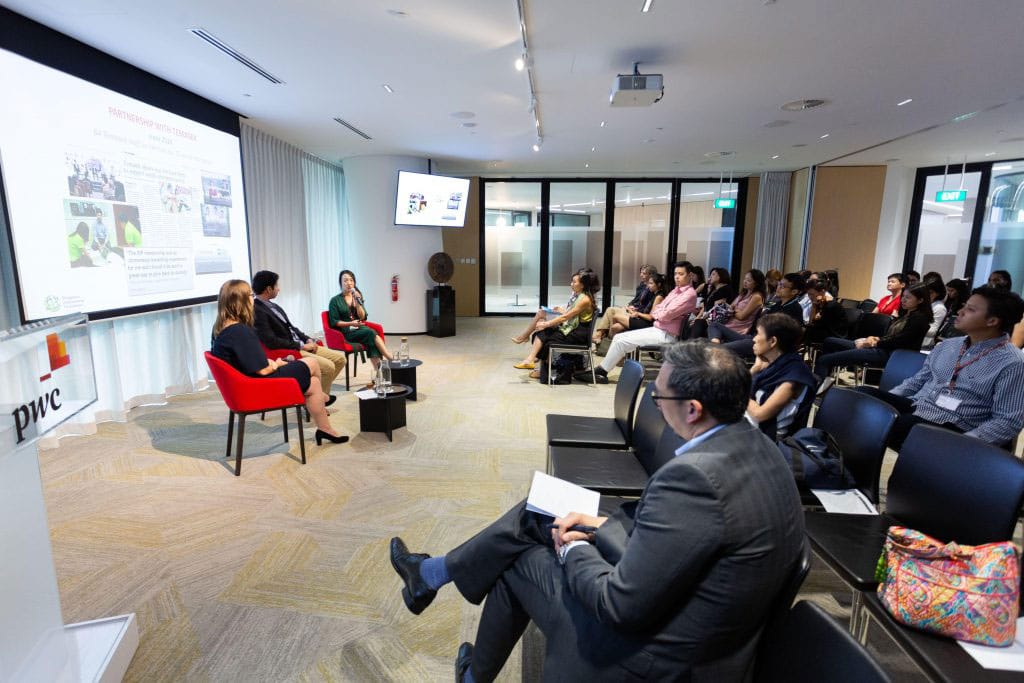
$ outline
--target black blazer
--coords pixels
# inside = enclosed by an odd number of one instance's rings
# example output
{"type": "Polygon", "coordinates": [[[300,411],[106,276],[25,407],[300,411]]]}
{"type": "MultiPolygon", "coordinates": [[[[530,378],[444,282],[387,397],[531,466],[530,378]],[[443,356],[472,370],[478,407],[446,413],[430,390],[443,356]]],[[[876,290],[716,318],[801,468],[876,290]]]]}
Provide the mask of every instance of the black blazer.
{"type": "Polygon", "coordinates": [[[285,312],[281,309],[285,317],[285,323],[275,314],[265,302],[257,297],[254,301],[254,328],[261,343],[269,349],[286,349],[297,350],[301,349],[301,344],[295,342],[292,336],[292,330],[301,339],[310,341],[311,337],[291,324],[285,312]]]}

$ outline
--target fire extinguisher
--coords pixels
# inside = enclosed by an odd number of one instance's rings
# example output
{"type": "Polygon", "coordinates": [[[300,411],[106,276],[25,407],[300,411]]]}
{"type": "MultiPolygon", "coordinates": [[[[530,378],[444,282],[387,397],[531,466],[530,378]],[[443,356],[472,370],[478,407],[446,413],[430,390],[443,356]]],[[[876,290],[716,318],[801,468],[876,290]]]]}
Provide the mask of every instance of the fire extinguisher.
{"type": "Polygon", "coordinates": [[[391,298],[392,302],[397,302],[399,298],[399,294],[398,283],[399,277],[396,273],[392,277],[390,285],[391,291],[391,298]]]}

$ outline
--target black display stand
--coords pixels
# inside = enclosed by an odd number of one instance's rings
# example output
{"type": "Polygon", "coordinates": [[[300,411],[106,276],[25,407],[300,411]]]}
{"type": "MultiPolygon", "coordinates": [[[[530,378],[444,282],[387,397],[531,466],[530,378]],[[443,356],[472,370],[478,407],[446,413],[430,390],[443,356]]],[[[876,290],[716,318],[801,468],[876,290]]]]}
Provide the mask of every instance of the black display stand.
{"type": "Polygon", "coordinates": [[[427,335],[438,337],[455,336],[455,293],[452,287],[444,285],[439,285],[426,292],[427,328],[427,335]]]}

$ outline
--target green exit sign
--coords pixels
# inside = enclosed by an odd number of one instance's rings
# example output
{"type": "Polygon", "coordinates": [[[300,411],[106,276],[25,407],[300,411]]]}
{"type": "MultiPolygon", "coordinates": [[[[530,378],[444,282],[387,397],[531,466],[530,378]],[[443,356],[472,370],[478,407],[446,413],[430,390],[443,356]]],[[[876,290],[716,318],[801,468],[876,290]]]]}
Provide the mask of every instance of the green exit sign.
{"type": "Polygon", "coordinates": [[[736,205],[736,199],[718,199],[714,201],[714,208],[719,209],[734,209],[736,205]]]}
{"type": "Polygon", "coordinates": [[[936,202],[961,202],[967,200],[967,190],[949,190],[947,191],[940,191],[936,193],[936,202]]]}

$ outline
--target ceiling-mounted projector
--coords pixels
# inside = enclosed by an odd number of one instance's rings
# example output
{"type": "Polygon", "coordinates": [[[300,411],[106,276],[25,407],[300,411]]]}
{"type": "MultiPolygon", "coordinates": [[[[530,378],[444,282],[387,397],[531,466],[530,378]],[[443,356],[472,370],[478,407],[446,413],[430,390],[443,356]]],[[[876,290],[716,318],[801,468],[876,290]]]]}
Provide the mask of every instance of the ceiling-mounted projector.
{"type": "Polygon", "coordinates": [[[634,64],[634,70],[632,74],[619,74],[615,79],[611,88],[610,99],[611,106],[649,106],[662,99],[664,93],[663,74],[640,74],[638,68],[639,62],[634,64]]]}

